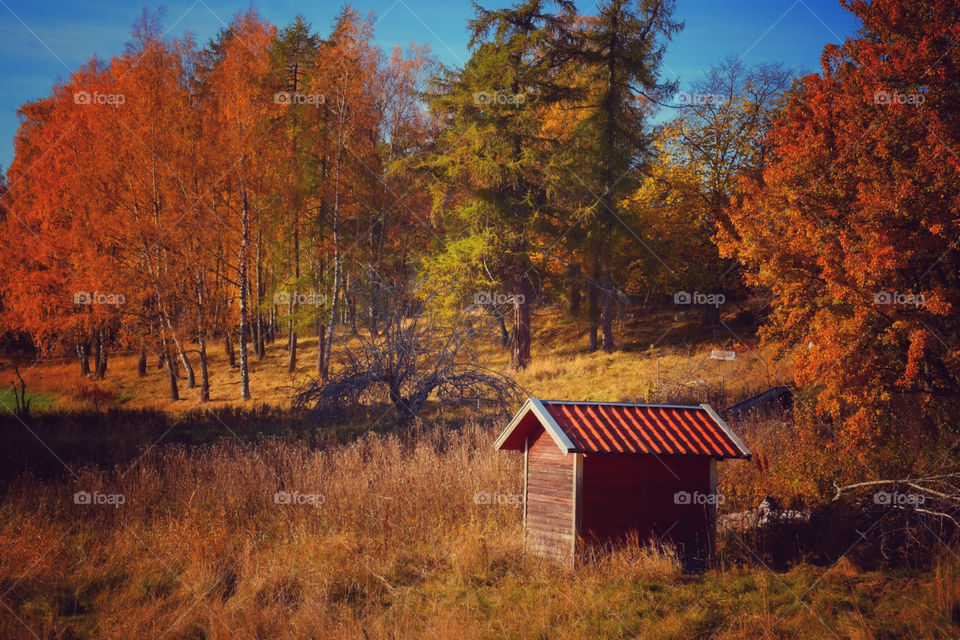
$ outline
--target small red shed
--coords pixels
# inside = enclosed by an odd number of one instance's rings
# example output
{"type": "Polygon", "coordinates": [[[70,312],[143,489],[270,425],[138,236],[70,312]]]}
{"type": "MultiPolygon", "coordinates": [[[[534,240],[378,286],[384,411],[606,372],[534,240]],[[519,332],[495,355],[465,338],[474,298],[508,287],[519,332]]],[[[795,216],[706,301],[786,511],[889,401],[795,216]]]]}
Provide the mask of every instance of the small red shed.
{"type": "Polygon", "coordinates": [[[717,503],[723,499],[716,492],[716,460],[751,457],[749,450],[709,405],[694,406],[599,402],[541,401],[530,397],[494,443],[498,450],[524,451],[524,548],[529,553],[574,565],[578,544],[604,544],[623,539],[633,531],[643,540],[670,541],[677,545],[687,564],[700,564],[713,550],[717,503]]]}

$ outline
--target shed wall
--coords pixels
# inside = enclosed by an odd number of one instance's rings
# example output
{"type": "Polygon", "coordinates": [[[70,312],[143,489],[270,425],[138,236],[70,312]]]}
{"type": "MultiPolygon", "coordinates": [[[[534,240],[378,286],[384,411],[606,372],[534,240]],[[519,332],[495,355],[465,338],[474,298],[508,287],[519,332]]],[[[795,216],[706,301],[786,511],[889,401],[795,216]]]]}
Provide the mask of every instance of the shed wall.
{"type": "Polygon", "coordinates": [[[527,455],[527,486],[524,543],[528,553],[565,563],[571,561],[574,541],[574,455],[565,455],[543,428],[538,426],[530,434],[527,455]]]}
{"type": "Polygon", "coordinates": [[[676,542],[687,560],[705,557],[714,534],[715,510],[708,504],[695,504],[695,495],[705,496],[711,493],[711,459],[706,457],[597,454],[584,456],[582,478],[580,536],[588,543],[604,543],[620,540],[632,531],[636,531],[642,541],[649,539],[676,542]],[[676,504],[675,493],[686,491],[691,497],[690,504],[676,504]]]}

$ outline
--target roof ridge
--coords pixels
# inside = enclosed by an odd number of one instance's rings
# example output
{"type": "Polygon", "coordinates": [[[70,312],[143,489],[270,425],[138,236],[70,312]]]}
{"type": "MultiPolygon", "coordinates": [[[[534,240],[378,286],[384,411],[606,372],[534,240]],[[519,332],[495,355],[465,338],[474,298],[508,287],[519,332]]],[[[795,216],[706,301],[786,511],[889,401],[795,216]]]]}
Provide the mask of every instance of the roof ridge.
{"type": "Polygon", "coordinates": [[[687,409],[704,410],[701,405],[662,404],[658,403],[644,403],[616,401],[584,401],[562,400],[545,400],[541,399],[540,402],[544,404],[566,404],[581,405],[585,404],[592,405],[607,405],[618,406],[641,407],[670,408],[680,408],[687,409]]]}

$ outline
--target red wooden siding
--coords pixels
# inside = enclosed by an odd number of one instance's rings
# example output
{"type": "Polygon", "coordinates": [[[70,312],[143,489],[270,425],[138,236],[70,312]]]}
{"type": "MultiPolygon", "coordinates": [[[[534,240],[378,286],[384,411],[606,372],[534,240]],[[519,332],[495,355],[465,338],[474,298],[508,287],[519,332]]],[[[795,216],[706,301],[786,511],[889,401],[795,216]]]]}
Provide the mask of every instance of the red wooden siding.
{"type": "Polygon", "coordinates": [[[526,508],[525,547],[532,554],[566,562],[570,558],[574,540],[574,522],[573,518],[574,496],[574,456],[563,454],[542,427],[537,426],[529,434],[529,450],[527,456],[527,485],[526,508]]]}
{"type": "Polygon", "coordinates": [[[570,564],[575,561],[577,544],[615,544],[636,533],[643,542],[673,543],[689,564],[701,564],[711,553],[716,521],[715,466],[717,459],[751,457],[748,448],[707,405],[687,406],[592,402],[543,401],[530,397],[493,444],[500,450],[525,451],[525,547],[528,552],[570,564]]]}
{"type": "Polygon", "coordinates": [[[581,537],[587,544],[621,541],[630,531],[636,531],[641,539],[676,543],[683,546],[684,554],[700,556],[705,552],[713,531],[712,512],[706,504],[675,504],[675,494],[680,491],[705,495],[710,491],[711,461],[708,457],[688,456],[642,456],[627,454],[585,454],[582,475],[581,537]]]}

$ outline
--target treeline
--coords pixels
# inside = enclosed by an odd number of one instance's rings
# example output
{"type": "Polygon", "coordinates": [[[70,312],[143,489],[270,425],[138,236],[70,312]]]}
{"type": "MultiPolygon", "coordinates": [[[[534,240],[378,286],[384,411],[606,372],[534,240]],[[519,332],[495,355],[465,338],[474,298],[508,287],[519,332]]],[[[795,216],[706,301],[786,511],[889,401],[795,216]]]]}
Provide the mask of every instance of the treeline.
{"type": "Polygon", "coordinates": [[[372,24],[348,7],[340,14],[329,36],[322,40],[300,19],[279,32],[251,11],[240,15],[210,45],[199,49],[193,41],[164,39],[158,17],[144,13],[124,54],[105,62],[94,58],[46,98],[22,107],[3,239],[5,328],[26,332],[46,354],[77,350],[82,374],[103,378],[110,349],[139,349],[141,376],[146,372],[148,353],[158,354],[168,373],[172,398],[178,398],[178,368],[184,369],[189,387],[199,384],[201,400],[209,399],[206,350],[212,340],[223,340],[231,361],[239,368],[243,398],[249,398],[248,360],[265,355],[265,344],[286,333],[291,371],[298,363],[298,334],[317,335],[316,369],[326,377],[335,326],[364,317],[376,322],[379,280],[406,280],[415,250],[425,245],[415,223],[418,193],[406,177],[387,175],[386,164],[423,142],[428,127],[416,95],[430,61],[416,48],[387,55],[371,44],[372,24]]]}
{"type": "Polygon", "coordinates": [[[222,340],[249,397],[248,362],[284,333],[292,372],[307,336],[319,379],[329,378],[332,342],[364,331],[374,335],[415,296],[448,322],[468,313],[487,318],[518,368],[528,365],[535,307],[561,303],[585,325],[584,348],[616,350],[618,313],[654,300],[698,309],[716,327],[724,301],[758,291],[769,298],[768,334],[794,352],[800,384],[816,398],[824,428],[843,423],[850,441],[889,435],[903,427],[953,430],[960,380],[958,301],[957,79],[960,55],[956,2],[849,2],[863,33],[824,52],[822,72],[801,78],[776,64],[747,67],[729,58],[684,90],[661,77],[664,50],[680,27],[670,0],[602,0],[588,17],[567,0],[521,0],[507,9],[477,11],[470,23],[470,57],[461,68],[443,68],[422,47],[385,54],[372,44],[372,21],[347,7],[324,38],[299,19],[280,31],[246,11],[208,45],[163,37],[157,18],[144,13],[124,54],[105,62],[94,58],[46,98],[25,105],[2,205],[2,317],[5,330],[27,335],[45,353],[77,352],[82,373],[102,378],[110,350],[138,348],[144,373],[148,354],[160,355],[176,399],[179,368],[193,386],[197,361],[202,399],[209,398],[205,349],[222,340]]]}
{"type": "MultiPolygon", "coordinates": [[[[545,301],[567,301],[571,312],[588,318],[587,349],[615,349],[614,318],[638,292],[662,294],[717,281],[703,279],[719,263],[710,223],[691,198],[706,197],[718,211],[727,192],[704,194],[701,177],[689,175],[681,195],[675,179],[647,181],[653,161],[673,144],[678,167],[704,162],[684,137],[710,127],[728,127],[731,115],[745,122],[725,143],[746,144],[762,132],[765,115],[787,76],[725,64],[725,76],[703,89],[728,97],[685,104],[684,129],[656,138],[650,118],[677,87],[658,79],[665,44],[678,29],[671,2],[605,2],[596,16],[580,16],[571,2],[528,0],[509,9],[478,12],[470,23],[472,56],[462,69],[444,69],[418,46],[386,55],[372,44],[372,22],[347,6],[323,38],[300,18],[279,31],[249,10],[206,46],[164,37],[158,16],[143,13],[123,54],[107,62],[94,58],[46,98],[24,105],[6,204],[2,300],[5,328],[27,334],[45,354],[76,350],[82,375],[103,378],[112,349],[139,349],[141,376],[152,353],[168,371],[171,397],[178,398],[180,374],[208,400],[207,347],[220,340],[240,373],[242,398],[249,398],[249,358],[264,357],[266,344],[285,334],[291,372],[296,369],[302,337],[309,336],[319,378],[329,376],[331,346],[339,332],[376,331],[385,308],[410,295],[427,295],[450,314],[481,310],[497,323],[514,368],[530,363],[531,309],[545,301]],[[759,100],[745,99],[744,88],[756,79],[772,89],[759,100]]],[[[757,158],[744,152],[721,169],[732,174],[757,158]]],[[[710,188],[726,189],[727,174],[710,188]]]]}

